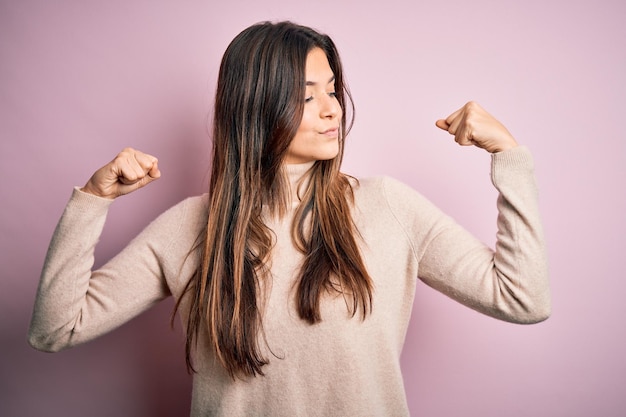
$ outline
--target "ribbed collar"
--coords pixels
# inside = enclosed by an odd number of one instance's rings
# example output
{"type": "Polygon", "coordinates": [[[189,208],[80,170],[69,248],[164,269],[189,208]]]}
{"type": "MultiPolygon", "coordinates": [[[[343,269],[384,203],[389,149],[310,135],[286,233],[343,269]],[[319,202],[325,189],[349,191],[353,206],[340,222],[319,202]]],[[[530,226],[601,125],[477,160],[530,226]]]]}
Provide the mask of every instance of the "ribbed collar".
{"type": "Polygon", "coordinates": [[[284,165],[284,172],[289,183],[290,199],[293,203],[298,203],[300,200],[297,193],[298,189],[303,190],[306,188],[309,174],[310,172],[310,168],[314,165],[315,161],[297,164],[288,164],[284,165]]]}

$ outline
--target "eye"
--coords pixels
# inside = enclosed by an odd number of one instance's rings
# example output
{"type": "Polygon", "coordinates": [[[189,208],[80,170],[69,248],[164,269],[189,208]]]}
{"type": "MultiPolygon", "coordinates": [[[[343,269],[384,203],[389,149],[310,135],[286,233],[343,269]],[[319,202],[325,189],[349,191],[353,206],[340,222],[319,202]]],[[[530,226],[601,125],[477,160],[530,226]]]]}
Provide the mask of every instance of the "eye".
{"type": "Polygon", "coordinates": [[[311,102],[313,100],[313,96],[312,96],[305,98],[305,103],[311,102]]]}
{"type": "Polygon", "coordinates": [[[328,93],[330,97],[335,98],[337,98],[337,94],[334,90],[333,92],[328,93]]]}

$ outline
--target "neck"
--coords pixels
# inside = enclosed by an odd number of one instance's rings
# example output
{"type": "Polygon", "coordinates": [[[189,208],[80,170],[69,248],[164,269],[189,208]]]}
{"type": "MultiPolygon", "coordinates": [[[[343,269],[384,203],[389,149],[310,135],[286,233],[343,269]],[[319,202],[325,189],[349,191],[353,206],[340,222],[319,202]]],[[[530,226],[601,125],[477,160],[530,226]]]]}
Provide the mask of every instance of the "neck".
{"type": "Polygon", "coordinates": [[[284,164],[284,170],[289,187],[289,201],[293,203],[300,203],[300,197],[306,188],[310,175],[310,169],[314,166],[315,160],[310,162],[295,164],[284,164]]]}

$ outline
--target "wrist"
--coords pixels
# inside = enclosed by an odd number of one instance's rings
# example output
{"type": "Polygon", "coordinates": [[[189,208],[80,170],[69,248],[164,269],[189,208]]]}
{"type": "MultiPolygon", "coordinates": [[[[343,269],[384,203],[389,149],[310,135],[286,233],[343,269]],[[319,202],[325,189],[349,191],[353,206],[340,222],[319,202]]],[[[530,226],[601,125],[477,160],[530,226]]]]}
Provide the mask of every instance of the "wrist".
{"type": "Polygon", "coordinates": [[[89,182],[84,186],[80,188],[79,187],[79,191],[96,196],[102,198],[112,199],[113,198],[100,192],[95,188],[92,186],[90,182],[89,182]]]}
{"type": "Polygon", "coordinates": [[[519,145],[515,139],[511,136],[510,138],[498,144],[491,153],[497,153],[502,152],[518,147],[519,145]]]}
{"type": "Polygon", "coordinates": [[[492,153],[498,153],[505,152],[518,147],[519,146],[516,142],[515,144],[513,144],[502,146],[494,150],[492,153]]]}

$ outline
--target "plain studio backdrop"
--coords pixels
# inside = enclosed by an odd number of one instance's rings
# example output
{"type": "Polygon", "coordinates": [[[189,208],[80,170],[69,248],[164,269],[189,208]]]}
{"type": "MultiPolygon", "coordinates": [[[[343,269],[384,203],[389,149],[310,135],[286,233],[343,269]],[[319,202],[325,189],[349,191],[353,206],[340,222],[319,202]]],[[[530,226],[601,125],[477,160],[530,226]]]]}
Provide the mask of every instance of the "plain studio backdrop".
{"type": "Polygon", "coordinates": [[[529,327],[498,322],[459,305],[422,284],[418,285],[412,318],[402,358],[408,400],[413,416],[519,417],[626,416],[625,251],[626,138],[624,132],[626,84],[626,3],[617,0],[553,1],[443,0],[334,1],[252,0],[166,2],[131,0],[100,1],[0,1],[0,268],[0,416],[181,416],[189,413],[191,378],[186,374],[180,322],[170,331],[171,299],[97,341],[51,356],[28,348],[26,335],[39,275],[51,234],[72,190],[128,145],[159,156],[163,178],[149,187],[114,203],[97,254],[98,266],[116,252],[159,213],[183,198],[207,190],[210,146],[207,134],[219,61],[229,41],[244,28],[259,21],[289,19],[331,34],[339,47],[356,105],[356,124],[348,139],[344,171],[357,176],[390,175],[412,185],[490,246],[495,242],[495,193],[489,179],[490,157],[483,150],[459,147],[433,124],[470,100],[477,100],[534,153],[550,261],[554,315],[546,322],[529,327]]]}

